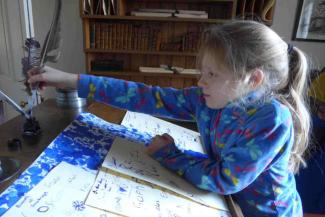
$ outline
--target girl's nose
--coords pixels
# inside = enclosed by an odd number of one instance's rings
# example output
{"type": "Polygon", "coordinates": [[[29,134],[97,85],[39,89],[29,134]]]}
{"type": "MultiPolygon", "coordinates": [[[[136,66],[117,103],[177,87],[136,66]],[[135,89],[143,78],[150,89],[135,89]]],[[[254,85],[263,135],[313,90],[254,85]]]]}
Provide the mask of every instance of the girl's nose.
{"type": "Polygon", "coordinates": [[[204,87],[202,86],[206,85],[205,79],[204,79],[202,75],[201,75],[198,81],[198,86],[200,87],[204,87]]]}

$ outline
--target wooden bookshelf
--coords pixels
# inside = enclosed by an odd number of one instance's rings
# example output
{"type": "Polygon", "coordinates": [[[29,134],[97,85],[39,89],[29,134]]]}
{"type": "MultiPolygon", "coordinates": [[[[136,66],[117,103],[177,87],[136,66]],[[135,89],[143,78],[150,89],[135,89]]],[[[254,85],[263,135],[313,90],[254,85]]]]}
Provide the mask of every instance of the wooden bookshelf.
{"type": "Polygon", "coordinates": [[[94,15],[82,15],[81,18],[85,19],[89,19],[96,20],[94,19],[105,20],[132,20],[137,21],[135,20],[144,21],[150,20],[153,21],[172,22],[186,22],[205,23],[218,24],[222,24],[230,20],[226,19],[207,19],[187,18],[182,18],[162,17],[151,17],[131,16],[116,16],[94,15]]]}
{"type": "Polygon", "coordinates": [[[131,54],[135,54],[160,55],[180,56],[194,56],[194,58],[197,54],[198,53],[190,52],[180,52],[162,51],[150,51],[132,50],[116,50],[98,49],[93,49],[89,48],[91,49],[84,49],[85,53],[120,53],[131,54]]]}
{"type": "Polygon", "coordinates": [[[196,57],[200,42],[201,34],[208,25],[222,24],[236,18],[258,20],[268,25],[272,24],[275,5],[276,0],[135,0],[80,0],[80,16],[83,22],[84,42],[84,49],[86,60],[87,73],[95,75],[109,76],[143,82],[154,85],[169,86],[180,88],[197,84],[197,76],[193,75],[174,74],[140,73],[139,66],[156,67],[163,65],[180,67],[188,69],[196,68],[196,57]],[[201,12],[205,12],[206,18],[190,17],[176,17],[177,14],[173,13],[168,17],[158,16],[154,13],[149,16],[130,16],[135,11],[141,11],[149,9],[174,11],[177,13],[183,10],[201,12]],[[93,67],[99,62],[103,64],[107,59],[107,64],[100,65],[100,69],[93,67]]]}
{"type": "Polygon", "coordinates": [[[237,4],[237,0],[122,0],[91,0],[91,7],[86,0],[80,0],[80,16],[83,22],[84,42],[84,48],[87,73],[95,75],[108,76],[130,80],[138,81],[153,85],[168,86],[179,88],[196,85],[198,76],[189,74],[179,74],[143,73],[139,72],[139,66],[154,67],[158,67],[161,65],[174,66],[188,69],[192,69],[196,68],[196,57],[200,43],[201,35],[204,29],[210,25],[225,23],[236,17],[237,4]],[[177,17],[173,12],[170,17],[150,16],[131,16],[131,12],[142,9],[164,9],[177,11],[177,13],[184,10],[189,11],[194,11],[205,14],[206,18],[190,17],[177,17]],[[114,4],[114,9],[107,4],[114,4]],[[99,61],[101,65],[98,70],[99,61]],[[102,5],[105,1],[105,7],[102,5]]]}

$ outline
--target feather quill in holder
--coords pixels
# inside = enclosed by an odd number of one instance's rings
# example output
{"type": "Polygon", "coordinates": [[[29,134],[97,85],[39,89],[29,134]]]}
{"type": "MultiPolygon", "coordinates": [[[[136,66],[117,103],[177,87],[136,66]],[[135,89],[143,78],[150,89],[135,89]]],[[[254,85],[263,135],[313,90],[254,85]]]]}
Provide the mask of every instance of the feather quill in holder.
{"type": "Polygon", "coordinates": [[[25,50],[27,54],[22,60],[23,70],[23,75],[25,79],[26,92],[28,93],[28,103],[29,109],[27,112],[29,117],[24,125],[24,135],[29,136],[37,136],[41,132],[39,124],[35,118],[32,113],[32,109],[35,104],[38,104],[38,95],[37,91],[38,87],[38,84],[31,89],[27,81],[28,79],[28,71],[33,68],[38,68],[41,73],[44,66],[47,61],[52,62],[57,62],[60,55],[60,51],[59,50],[61,42],[60,31],[61,30],[60,23],[61,12],[62,4],[62,0],[55,0],[55,6],[54,13],[50,28],[47,34],[42,47],[41,48],[38,41],[34,37],[34,30],[32,16],[32,11],[31,0],[24,0],[24,7],[26,26],[27,39],[25,41],[25,50]],[[53,54],[54,51],[57,51],[57,54],[53,54]]]}
{"type": "Polygon", "coordinates": [[[33,38],[28,38],[25,40],[25,44],[24,48],[27,53],[27,56],[22,58],[23,71],[25,90],[28,94],[29,95],[31,95],[31,90],[29,85],[27,81],[28,79],[28,77],[27,72],[31,69],[39,66],[40,64],[40,45],[38,41],[37,41],[33,38]]]}
{"type": "MultiPolygon", "coordinates": [[[[23,71],[23,75],[25,79],[26,92],[30,95],[32,95],[32,92],[37,92],[38,85],[32,89],[36,89],[33,91],[31,90],[28,83],[27,84],[28,77],[27,73],[30,69],[35,68],[39,68],[41,72],[41,70],[44,66],[47,61],[52,62],[57,62],[60,56],[60,52],[59,50],[61,42],[61,35],[60,37],[61,25],[60,18],[61,16],[62,0],[55,0],[55,8],[53,17],[50,28],[47,34],[43,44],[41,48],[39,42],[35,40],[32,36],[26,39],[25,44],[25,51],[27,52],[27,56],[22,59],[23,71]],[[57,53],[51,55],[55,50],[57,53]]],[[[30,19],[29,22],[33,22],[30,19]]]]}

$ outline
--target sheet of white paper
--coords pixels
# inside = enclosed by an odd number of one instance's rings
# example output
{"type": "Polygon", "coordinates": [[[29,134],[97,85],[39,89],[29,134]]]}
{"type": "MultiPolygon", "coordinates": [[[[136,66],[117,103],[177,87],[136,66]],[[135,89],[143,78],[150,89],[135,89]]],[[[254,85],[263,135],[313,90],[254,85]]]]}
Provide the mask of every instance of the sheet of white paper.
{"type": "Polygon", "coordinates": [[[174,139],[176,146],[181,150],[191,150],[196,152],[205,153],[205,151],[201,143],[200,139],[200,135],[199,133],[171,123],[155,117],[145,114],[134,112],[127,111],[122,121],[121,125],[128,127],[134,128],[141,132],[150,134],[152,136],[159,135],[165,133],[170,134],[174,139]]]}
{"type": "Polygon", "coordinates": [[[96,171],[87,171],[81,168],[62,162],[53,169],[49,173],[44,179],[29,192],[25,195],[12,207],[2,216],[4,217],[116,217],[117,215],[85,205],[84,202],[96,178],[96,171]]]}
{"type": "Polygon", "coordinates": [[[141,184],[135,179],[132,180],[111,174],[107,169],[103,168],[103,171],[100,171],[86,201],[87,205],[113,212],[124,216],[141,217],[168,217],[172,216],[185,217],[195,217],[199,216],[210,217],[230,217],[229,212],[218,210],[204,206],[186,199],[182,198],[161,190],[152,188],[151,186],[141,184]]]}
{"type": "Polygon", "coordinates": [[[108,168],[114,171],[134,177],[166,188],[170,190],[185,196],[197,202],[222,210],[228,210],[227,206],[222,195],[218,195],[218,194],[200,190],[196,188],[174,173],[161,166],[160,164],[145,153],[145,147],[140,143],[133,142],[120,138],[116,138],[113,143],[110,150],[103,163],[102,167],[108,168]]]}

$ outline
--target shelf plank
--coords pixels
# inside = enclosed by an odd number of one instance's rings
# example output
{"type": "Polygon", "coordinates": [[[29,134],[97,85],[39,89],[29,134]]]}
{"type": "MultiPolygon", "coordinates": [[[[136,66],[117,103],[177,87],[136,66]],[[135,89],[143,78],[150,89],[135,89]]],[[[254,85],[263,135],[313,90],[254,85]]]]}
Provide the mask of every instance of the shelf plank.
{"type": "Polygon", "coordinates": [[[182,78],[188,78],[197,79],[198,77],[198,75],[188,74],[182,74],[164,73],[144,73],[137,71],[91,71],[88,73],[92,75],[103,76],[133,76],[152,77],[163,77],[182,78]]]}
{"type": "Polygon", "coordinates": [[[95,49],[88,48],[83,50],[87,53],[117,53],[124,54],[122,53],[129,54],[134,54],[153,55],[162,55],[179,56],[197,56],[197,53],[191,52],[179,52],[161,51],[145,51],[127,50],[113,50],[95,49]]]}
{"type": "MultiPolygon", "coordinates": [[[[164,0],[165,3],[176,3],[174,2],[181,3],[223,3],[223,2],[227,3],[227,2],[231,3],[236,1],[238,0],[175,0],[177,1],[173,0],[164,0]]],[[[161,0],[137,0],[137,2],[161,2],[161,0]]]]}
{"type": "Polygon", "coordinates": [[[189,22],[204,23],[221,24],[231,21],[228,19],[209,19],[189,18],[183,18],[165,17],[161,17],[135,16],[120,16],[114,15],[110,16],[100,15],[83,15],[80,17],[84,19],[88,19],[113,20],[126,20],[133,21],[131,20],[138,21],[153,21],[172,22],[189,22]]]}

